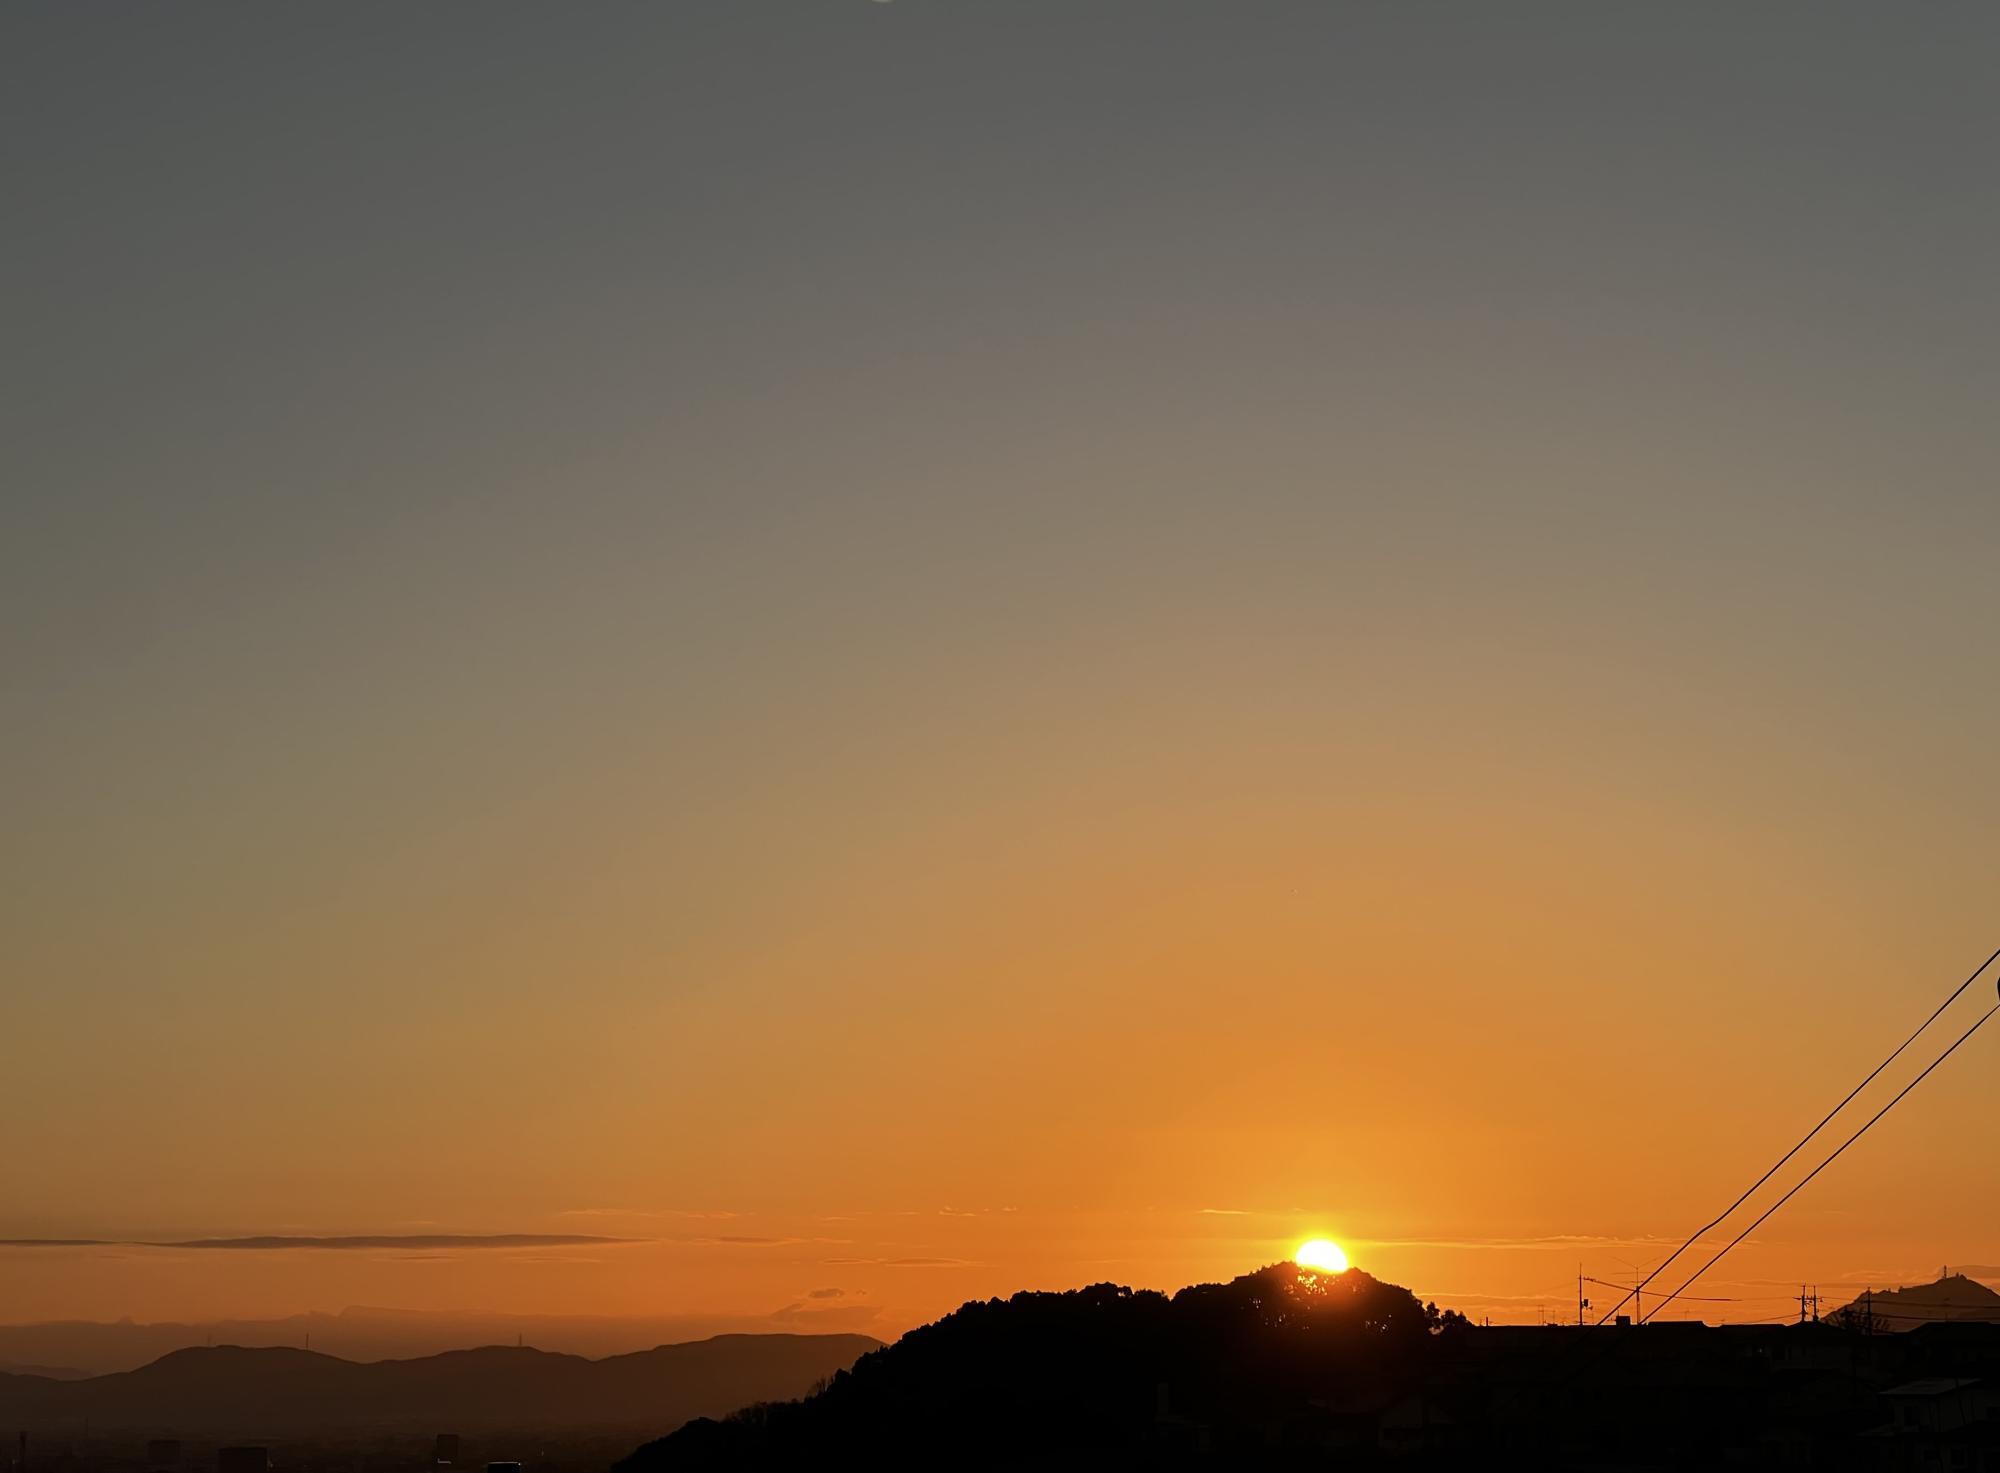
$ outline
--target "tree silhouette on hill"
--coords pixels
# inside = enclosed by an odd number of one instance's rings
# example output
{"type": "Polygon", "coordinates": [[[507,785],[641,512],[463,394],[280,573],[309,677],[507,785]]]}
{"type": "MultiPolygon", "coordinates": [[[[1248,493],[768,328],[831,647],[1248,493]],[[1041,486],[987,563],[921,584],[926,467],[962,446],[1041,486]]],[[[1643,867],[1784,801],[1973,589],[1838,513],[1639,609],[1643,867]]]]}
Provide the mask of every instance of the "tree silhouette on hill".
{"type": "Polygon", "coordinates": [[[1268,1446],[1279,1423],[1279,1441],[1311,1430],[1300,1423],[1337,1418],[1351,1405],[1376,1405],[1419,1377],[1433,1345],[1467,1323],[1359,1270],[1323,1275],[1281,1263],[1225,1283],[1189,1287],[1172,1296],[1106,1284],[1060,1293],[1019,1293],[1006,1300],[975,1301],[859,1361],[803,1402],[753,1407],[720,1422],[703,1419],[640,1449],[619,1465],[619,1473],[855,1458],[871,1462],[925,1458],[960,1464],[1129,1453],[1182,1442],[1219,1448],[1268,1446]]]}

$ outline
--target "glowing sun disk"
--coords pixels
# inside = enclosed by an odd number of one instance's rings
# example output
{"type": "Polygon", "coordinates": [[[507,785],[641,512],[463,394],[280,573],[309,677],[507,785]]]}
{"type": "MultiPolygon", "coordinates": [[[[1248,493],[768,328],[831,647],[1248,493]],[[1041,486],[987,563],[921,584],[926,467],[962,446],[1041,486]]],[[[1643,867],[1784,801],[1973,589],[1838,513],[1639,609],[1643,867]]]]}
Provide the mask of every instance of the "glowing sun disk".
{"type": "Polygon", "coordinates": [[[1349,1262],[1347,1256],[1338,1244],[1326,1239],[1313,1239],[1300,1244],[1294,1255],[1294,1261],[1299,1267],[1319,1272],[1340,1273],[1348,1270],[1349,1262]]]}

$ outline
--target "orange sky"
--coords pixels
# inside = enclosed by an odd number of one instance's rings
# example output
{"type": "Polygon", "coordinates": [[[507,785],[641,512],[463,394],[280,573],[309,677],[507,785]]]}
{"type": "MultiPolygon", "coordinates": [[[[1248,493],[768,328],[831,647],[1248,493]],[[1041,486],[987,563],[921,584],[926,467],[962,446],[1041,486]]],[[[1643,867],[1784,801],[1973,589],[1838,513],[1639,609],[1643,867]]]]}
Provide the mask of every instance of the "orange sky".
{"type": "MultiPolygon", "coordinates": [[[[853,4],[567,18],[389,10],[324,17],[9,16],[25,162],[20,311],[34,379],[11,396],[0,570],[9,841],[0,852],[0,1238],[580,1232],[645,1240],[620,1246],[422,1251],[0,1248],[5,1318],[260,1315],[357,1305],[746,1316],[818,1302],[879,1333],[985,1295],[1104,1279],[1164,1287],[1243,1272],[1326,1234],[1371,1272],[1496,1320],[1574,1311],[1576,1272],[1623,1280],[1733,1197],[1997,944],[1991,366],[2000,216],[1976,190],[1995,125],[1986,17],[1937,17],[1925,39],[1816,9],[1814,25],[1680,6],[1637,35],[1580,7],[1529,22],[1379,8],[853,4]]],[[[1799,1283],[1883,1284],[2000,1262],[1996,1038],[1982,1035],[1717,1272],[1712,1319],[1776,1315],[1799,1283]]]]}

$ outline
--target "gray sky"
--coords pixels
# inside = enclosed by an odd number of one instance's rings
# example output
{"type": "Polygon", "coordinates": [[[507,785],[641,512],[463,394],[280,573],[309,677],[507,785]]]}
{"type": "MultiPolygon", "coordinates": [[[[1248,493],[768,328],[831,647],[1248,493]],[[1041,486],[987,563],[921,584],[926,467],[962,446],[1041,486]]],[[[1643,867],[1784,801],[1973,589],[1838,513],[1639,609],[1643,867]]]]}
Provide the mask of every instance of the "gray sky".
{"type": "MultiPolygon", "coordinates": [[[[995,936],[1039,936],[1076,997],[1110,996],[1197,920],[1118,909],[1092,931],[1064,907],[1177,856],[1225,856],[1247,896],[1287,897],[1312,855],[1353,867],[1316,943],[1245,897],[1222,929],[1387,955],[1396,904],[1463,916],[1488,903],[1608,939],[1622,914],[1678,938],[1652,966],[1716,1000],[1768,983],[1726,1032],[1747,1067],[1802,998],[1878,999],[1888,964],[1917,996],[1980,946],[1991,895],[1994,550],[2000,17],[1990,6],[678,2],[658,5],[8,6],[0,22],[6,204],[0,513],[0,694],[8,837],[0,879],[1,1036],[23,1040],[14,1085],[72,1101],[61,1123],[4,1143],[16,1176],[0,1234],[158,1229],[384,1231],[444,1158],[472,1229],[516,1230],[617,1193],[624,1136],[501,1180],[533,1113],[499,1079],[591,1079],[549,1109],[566,1125],[684,1110],[718,1080],[744,1085],[731,1149],[787,1163],[763,1131],[848,1073],[879,1080],[1012,1025],[927,992],[953,956],[1005,971],[995,936]],[[240,1117],[231,1072],[281,1039],[298,1093],[282,1126],[240,1117]],[[1457,859],[1398,888],[1377,860],[1402,842],[1457,859]],[[425,1081],[397,1103],[327,1104],[384,1072],[425,1081]],[[411,1136],[405,1106],[451,1117],[411,1136]]],[[[1525,941],[1512,966],[1565,979],[1511,1050],[1610,1070],[1589,950],[1547,956],[1525,941]]],[[[678,1145],[657,1166],[699,1198],[734,1168],[678,1145]]],[[[1714,1045],[1694,1022],[1664,1017],[1678,1059],[1714,1045]]],[[[1435,1019],[1376,998],[1383,1037],[1435,1019]]],[[[930,1170],[918,1141],[882,1169],[930,1170]]]]}

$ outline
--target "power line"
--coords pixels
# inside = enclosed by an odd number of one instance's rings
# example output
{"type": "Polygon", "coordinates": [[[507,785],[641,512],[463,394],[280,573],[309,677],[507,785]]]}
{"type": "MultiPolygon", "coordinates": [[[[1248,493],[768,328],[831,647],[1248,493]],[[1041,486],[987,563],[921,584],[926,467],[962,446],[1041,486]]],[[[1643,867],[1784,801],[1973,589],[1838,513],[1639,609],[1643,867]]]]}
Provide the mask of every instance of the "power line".
{"type": "MultiPolygon", "coordinates": [[[[1681,1297],[1688,1301],[1703,1302],[1728,1303],[1747,1302],[1743,1296],[1697,1296],[1689,1295],[1681,1297]]],[[[1604,1287],[1622,1290],[1629,1294],[1636,1291],[1631,1287],[1587,1275],[1581,1275],[1582,1281],[1604,1287]]],[[[1791,1296],[1763,1296],[1754,1302],[1776,1302],[1781,1299],[1789,1301],[1791,1296]]]]}
{"type": "Polygon", "coordinates": [[[2000,1001],[1996,1003],[1928,1066],[1806,1176],[1776,1201],[1675,1290],[1663,1299],[1640,1320],[1641,1324],[1656,1315],[1781,1207],[1863,1135],[2000,1010],[2000,1001]]]}
{"type": "Polygon", "coordinates": [[[1950,994],[1926,1020],[1771,1167],[1710,1223],[1698,1229],[1678,1248],[1658,1265],[1629,1293],[1599,1319],[1599,1326],[1607,1321],[1639,1292],[1644,1290],[1667,1266],[1696,1243],[1702,1236],[1725,1221],[1784,1166],[1920,1036],[1975,981],[2000,957],[2000,948],[1991,955],[1950,994]]]}

